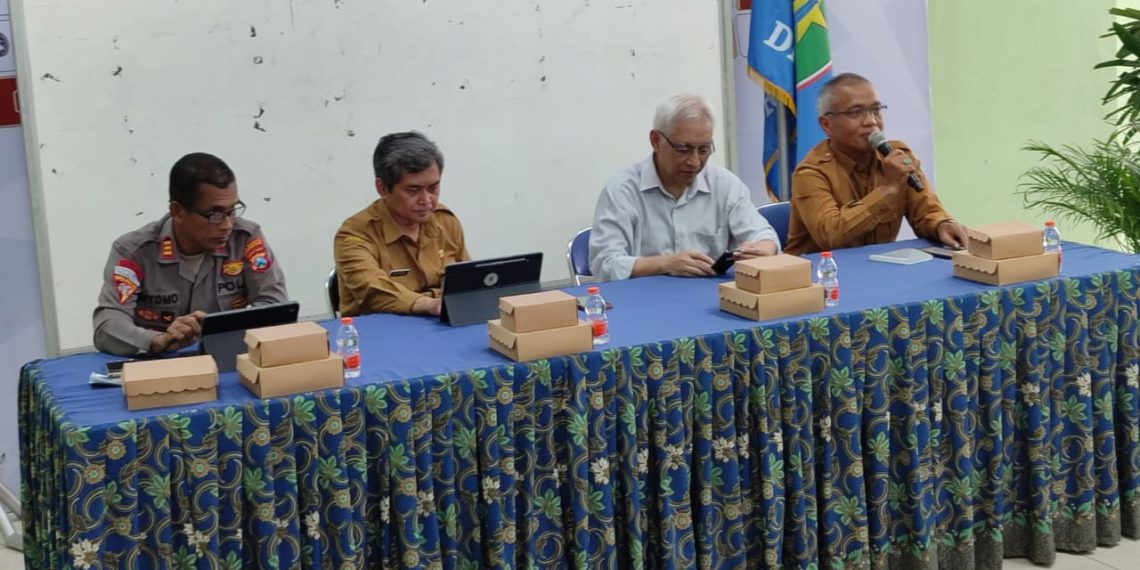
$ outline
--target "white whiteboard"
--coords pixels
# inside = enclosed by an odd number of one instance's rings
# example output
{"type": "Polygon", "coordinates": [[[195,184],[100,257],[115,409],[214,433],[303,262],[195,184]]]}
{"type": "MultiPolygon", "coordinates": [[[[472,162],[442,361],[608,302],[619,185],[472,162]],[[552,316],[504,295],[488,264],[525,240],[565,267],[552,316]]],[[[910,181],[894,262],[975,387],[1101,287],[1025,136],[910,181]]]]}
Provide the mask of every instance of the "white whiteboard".
{"type": "Polygon", "coordinates": [[[720,9],[716,0],[495,0],[263,0],[259,1],[25,0],[13,3],[14,22],[23,47],[18,64],[48,330],[57,330],[55,351],[91,346],[91,318],[105,257],[114,238],[164,213],[169,167],[183,153],[200,150],[218,154],[235,170],[248,217],[261,223],[285,271],[290,295],[301,302],[304,316],[327,313],[322,280],[332,266],[331,239],[340,222],[375,199],[370,156],[377,138],[390,131],[420,129],[439,144],[447,159],[441,198],[463,221],[470,251],[476,258],[539,250],[545,253],[543,280],[566,278],[565,245],[575,230],[588,225],[601,184],[618,168],[645,157],[654,105],[675,92],[697,92],[723,108],[720,9]]]}

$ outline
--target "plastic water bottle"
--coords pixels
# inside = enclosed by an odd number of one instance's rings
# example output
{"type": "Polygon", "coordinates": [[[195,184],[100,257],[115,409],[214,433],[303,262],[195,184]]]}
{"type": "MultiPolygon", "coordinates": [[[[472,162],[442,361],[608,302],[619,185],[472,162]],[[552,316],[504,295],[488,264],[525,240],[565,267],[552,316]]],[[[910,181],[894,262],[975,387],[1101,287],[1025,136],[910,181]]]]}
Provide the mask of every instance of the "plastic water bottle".
{"type": "Polygon", "coordinates": [[[360,376],[361,368],[361,360],[359,344],[359,335],[351,317],[343,317],[336,338],[337,351],[344,363],[344,375],[346,379],[356,378],[360,376]]]}
{"type": "Polygon", "coordinates": [[[821,253],[821,258],[817,270],[818,283],[823,287],[825,304],[826,307],[833,307],[837,305],[839,300],[839,289],[838,266],[830,251],[826,251],[821,253]]]}
{"type": "Polygon", "coordinates": [[[1054,221],[1050,220],[1045,222],[1045,226],[1043,234],[1044,252],[1057,252],[1058,256],[1058,270],[1061,269],[1062,254],[1061,235],[1054,221]]]}
{"type": "Polygon", "coordinates": [[[608,318],[606,314],[606,308],[605,301],[600,292],[599,288],[595,286],[590,286],[587,291],[588,295],[585,305],[585,311],[592,328],[593,342],[595,346],[607,343],[609,339],[608,318]]]}

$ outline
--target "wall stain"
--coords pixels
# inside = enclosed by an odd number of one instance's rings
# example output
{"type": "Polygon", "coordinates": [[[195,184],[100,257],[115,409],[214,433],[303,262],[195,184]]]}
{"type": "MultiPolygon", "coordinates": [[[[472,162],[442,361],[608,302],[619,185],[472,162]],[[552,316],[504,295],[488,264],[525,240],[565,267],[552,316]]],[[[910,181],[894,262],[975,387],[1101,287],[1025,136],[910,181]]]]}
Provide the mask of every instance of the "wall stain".
{"type": "Polygon", "coordinates": [[[124,68],[120,65],[121,66],[117,66],[115,70],[113,71],[111,75],[116,77],[120,76],[124,68]]]}
{"type": "Polygon", "coordinates": [[[50,73],[46,73],[40,78],[43,80],[50,80],[54,81],[58,83],[61,83],[62,81],[54,76],[54,75],[50,73]]]}

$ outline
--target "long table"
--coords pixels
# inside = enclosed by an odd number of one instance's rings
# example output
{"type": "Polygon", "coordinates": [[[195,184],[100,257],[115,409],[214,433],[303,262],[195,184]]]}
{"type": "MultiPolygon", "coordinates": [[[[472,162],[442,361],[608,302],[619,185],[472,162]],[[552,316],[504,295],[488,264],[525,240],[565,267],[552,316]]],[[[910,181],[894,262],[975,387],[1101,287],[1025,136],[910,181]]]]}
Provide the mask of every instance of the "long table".
{"type": "Polygon", "coordinates": [[[218,402],[191,407],[129,412],[119,391],[89,388],[86,377],[110,357],[88,354],[31,362],[21,371],[19,411],[27,561],[33,567],[363,568],[598,567],[665,568],[790,567],[999,567],[1005,555],[1051,564],[1056,549],[1084,551],[1140,535],[1140,343],[1137,339],[1138,257],[1067,243],[1062,278],[998,288],[952,278],[947,260],[903,267],[867,261],[867,255],[924,241],[835,251],[843,287],[840,305],[817,314],[756,323],[717,310],[716,279],[644,278],[601,285],[612,304],[610,345],[594,352],[516,364],[489,350],[484,326],[452,328],[424,318],[377,315],[359,319],[364,373],[341,389],[261,401],[240,388],[234,373],[221,374],[218,402]]]}

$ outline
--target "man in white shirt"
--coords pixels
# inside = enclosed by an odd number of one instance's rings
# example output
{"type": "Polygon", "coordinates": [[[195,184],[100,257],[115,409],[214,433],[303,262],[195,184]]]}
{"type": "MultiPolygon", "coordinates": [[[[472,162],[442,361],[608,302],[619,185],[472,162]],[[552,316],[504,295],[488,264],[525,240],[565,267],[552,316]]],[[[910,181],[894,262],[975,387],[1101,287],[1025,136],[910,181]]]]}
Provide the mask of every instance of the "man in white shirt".
{"type": "Polygon", "coordinates": [[[781,247],[776,232],[751,203],[748,189],[735,174],[707,161],[715,149],[712,138],[714,123],[711,107],[704,99],[693,95],[677,95],[658,106],[649,138],[653,151],[649,157],[620,171],[609,180],[598,199],[590,239],[590,269],[595,278],[613,280],[650,275],[711,276],[715,259],[727,251],[734,251],[736,260],[779,253],[781,247]]]}

